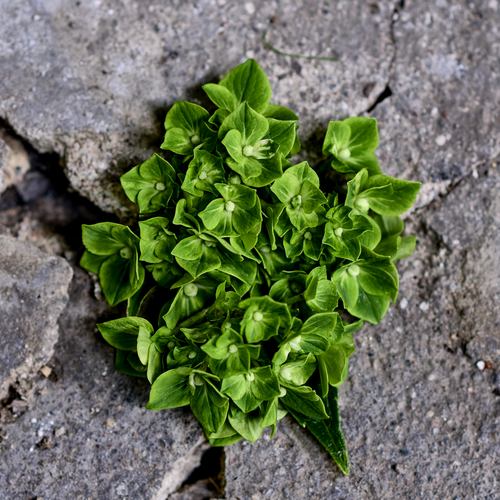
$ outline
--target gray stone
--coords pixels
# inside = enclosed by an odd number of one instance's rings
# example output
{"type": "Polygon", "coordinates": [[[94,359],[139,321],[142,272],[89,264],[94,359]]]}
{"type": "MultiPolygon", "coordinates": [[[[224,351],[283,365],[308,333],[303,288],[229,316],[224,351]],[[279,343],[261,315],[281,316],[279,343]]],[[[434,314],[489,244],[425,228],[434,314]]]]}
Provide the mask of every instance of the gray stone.
{"type": "Polygon", "coordinates": [[[500,58],[500,5],[497,1],[453,2],[448,0],[422,1],[404,1],[404,7],[395,17],[393,33],[395,52],[389,83],[393,95],[377,106],[373,114],[378,118],[381,131],[381,143],[380,156],[382,167],[387,173],[427,183],[456,180],[477,170],[480,165],[498,162],[500,158],[500,74],[497,69],[500,58]]]}
{"type": "Polygon", "coordinates": [[[500,174],[494,169],[490,169],[492,175],[460,184],[444,201],[441,206],[429,220],[430,228],[438,234],[448,255],[446,266],[453,277],[453,283],[450,287],[450,293],[453,303],[461,318],[458,334],[467,344],[467,352],[474,361],[486,361],[496,366],[500,363],[500,266],[500,217],[500,174]]]}
{"type": "Polygon", "coordinates": [[[0,324],[0,397],[5,396],[10,385],[20,381],[27,381],[52,357],[58,337],[57,321],[68,300],[68,286],[72,277],[72,270],[64,259],[47,255],[30,245],[23,244],[10,237],[0,236],[0,309],[2,313],[2,320],[0,324]]]}
{"type": "Polygon", "coordinates": [[[177,99],[206,100],[200,91],[200,85],[217,79],[248,57],[255,57],[269,76],[274,92],[274,101],[293,108],[301,118],[304,139],[318,128],[324,128],[329,120],[359,113],[371,106],[386,85],[394,52],[391,36],[391,15],[396,1],[384,2],[375,7],[364,1],[341,0],[330,6],[304,0],[275,2],[256,0],[247,2],[204,0],[197,2],[162,1],[157,3],[110,0],[103,2],[70,2],[42,0],[35,3],[0,0],[1,17],[10,21],[0,25],[0,72],[3,76],[0,88],[0,116],[8,120],[15,130],[41,151],[56,151],[66,159],[68,177],[73,187],[106,210],[122,210],[123,197],[116,176],[148,156],[161,139],[164,113],[177,99]],[[292,59],[278,55],[264,47],[261,35],[269,28],[267,40],[281,50],[308,55],[339,57],[339,62],[292,59]],[[363,36],[352,36],[362,29],[363,36]]]}
{"type": "Polygon", "coordinates": [[[30,163],[28,155],[24,147],[20,141],[6,134],[0,128],[0,196],[4,190],[20,181],[24,174],[30,169],[30,163]]]}
{"type": "MultiPolygon", "coordinates": [[[[169,496],[167,500],[205,500],[212,499],[217,494],[213,485],[209,480],[201,480],[193,484],[187,486],[169,496]]],[[[216,498],[221,498],[218,494],[216,498]]]]}
{"type": "Polygon", "coordinates": [[[92,296],[93,285],[85,272],[77,268],[70,289],[70,300],[59,321],[60,338],[50,363],[51,375],[37,377],[34,395],[28,399],[26,412],[15,420],[3,418],[0,448],[0,498],[27,500],[37,497],[46,500],[112,500],[126,498],[165,500],[167,496],[177,490],[193,469],[199,465],[201,455],[207,445],[199,424],[187,409],[155,412],[145,410],[149,389],[147,381],[131,378],[116,372],[113,366],[113,349],[104,342],[95,328],[95,322],[110,319],[107,306],[92,296]]]}

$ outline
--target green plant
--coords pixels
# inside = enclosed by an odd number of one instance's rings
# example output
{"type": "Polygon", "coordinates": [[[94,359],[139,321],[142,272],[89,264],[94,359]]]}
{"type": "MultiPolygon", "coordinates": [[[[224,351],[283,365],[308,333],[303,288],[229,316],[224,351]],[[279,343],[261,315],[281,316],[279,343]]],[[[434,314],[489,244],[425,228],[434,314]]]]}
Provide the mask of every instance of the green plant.
{"type": "Polygon", "coordinates": [[[383,175],[374,153],[379,141],[376,119],[357,117],[330,123],[322,149],[326,159],[316,171],[305,162],[294,165],[288,160],[300,149],[296,114],[284,107],[270,103],[271,89],[265,73],[254,60],[249,60],[226,75],[218,85],[207,84],[203,88],[217,108],[213,115],[198,105],[182,101],[175,103],[165,118],[166,133],[162,148],[174,152],[170,163],[156,154],[120,178],[125,194],[139,206],[138,236],[129,227],[108,222],[83,227],[84,254],[80,265],[98,275],[104,294],[111,305],[127,300],[127,317],[97,325],[105,339],[116,348],[116,368],[126,374],[147,377],[152,386],[147,409],[156,410],[190,405],[213,446],[229,445],[243,437],[253,443],[267,426],[275,432],[276,422],[288,412],[302,425],[307,426],[331,454],[346,475],[349,471],[347,453],[338,418],[337,389],[347,378],[349,357],[354,352],[353,333],[361,328],[363,320],[378,324],[398,294],[398,274],[393,261],[411,255],[416,242],[414,236],[401,236],[404,227],[399,215],[411,207],[421,185],[383,175]],[[320,181],[332,184],[333,169],[340,173],[336,192],[322,192],[320,181]]]}

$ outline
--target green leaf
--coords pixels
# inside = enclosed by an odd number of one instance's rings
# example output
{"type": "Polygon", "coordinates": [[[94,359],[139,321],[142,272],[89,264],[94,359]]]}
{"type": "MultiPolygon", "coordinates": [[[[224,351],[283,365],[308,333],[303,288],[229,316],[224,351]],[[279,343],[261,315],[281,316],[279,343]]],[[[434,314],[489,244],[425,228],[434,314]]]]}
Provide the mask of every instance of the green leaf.
{"type": "Polygon", "coordinates": [[[359,286],[356,277],[352,274],[354,270],[349,271],[349,266],[343,266],[334,273],[332,280],[336,287],[346,307],[353,307],[357,302],[359,294],[359,286]]]}
{"type": "Polygon", "coordinates": [[[347,123],[340,121],[336,121],[334,122],[329,122],[328,128],[326,133],[322,150],[324,155],[333,154],[336,156],[343,156],[338,154],[346,149],[351,135],[351,129],[347,123]]]}
{"type": "Polygon", "coordinates": [[[317,226],[319,221],[318,215],[316,212],[319,207],[326,202],[326,198],[319,188],[319,179],[316,173],[309,166],[305,161],[286,170],[282,177],[276,180],[272,185],[271,190],[285,206],[288,215],[293,225],[299,230],[317,226]]]}
{"type": "Polygon", "coordinates": [[[149,348],[148,359],[147,379],[152,385],[156,379],[160,376],[163,371],[162,363],[161,354],[157,349],[154,344],[149,348]]]}
{"type": "MultiPolygon", "coordinates": [[[[97,256],[109,256],[117,253],[126,246],[123,242],[121,238],[117,239],[116,235],[116,231],[130,231],[130,229],[115,223],[104,222],[92,225],[82,225],[82,241],[88,251],[97,256]]],[[[95,267],[95,259],[92,258],[91,265],[95,267]]],[[[99,267],[103,264],[100,262],[99,267]]]]}
{"type": "Polygon", "coordinates": [[[227,420],[226,421],[221,428],[217,433],[209,433],[206,431],[211,446],[216,447],[228,446],[240,440],[242,436],[235,431],[227,420]]]}
{"type": "Polygon", "coordinates": [[[402,214],[411,208],[421,187],[421,183],[403,180],[384,175],[375,175],[368,178],[363,188],[363,191],[360,196],[368,200],[369,205],[372,210],[382,215],[394,216],[402,214]],[[380,190],[385,186],[389,186],[393,189],[387,190],[380,190]],[[367,193],[373,193],[369,197],[367,193]],[[371,191],[376,189],[378,191],[371,191]]]}
{"type": "Polygon", "coordinates": [[[232,427],[244,438],[253,443],[262,435],[263,429],[261,426],[262,419],[260,416],[252,414],[248,414],[241,418],[234,418],[229,415],[228,419],[232,427]]]}
{"type": "Polygon", "coordinates": [[[131,376],[143,378],[147,377],[146,376],[146,367],[140,366],[139,369],[134,368],[130,363],[128,359],[130,355],[135,354],[134,352],[123,350],[117,349],[115,356],[115,361],[114,365],[116,370],[121,373],[131,376]]]}
{"type": "Polygon", "coordinates": [[[150,410],[160,410],[185,406],[189,404],[191,400],[191,393],[189,387],[189,377],[191,370],[187,368],[179,368],[167,371],[159,376],[152,385],[148,404],[145,407],[150,410]]]}
{"type": "Polygon", "coordinates": [[[173,151],[175,153],[183,155],[191,155],[195,147],[199,146],[209,140],[211,135],[210,130],[206,125],[210,114],[203,108],[195,104],[184,101],[177,101],[166,115],[165,124],[165,128],[166,132],[164,141],[160,148],[173,151]]]}
{"type": "Polygon", "coordinates": [[[328,419],[317,419],[306,417],[293,410],[291,412],[292,416],[297,420],[300,425],[307,427],[310,432],[314,435],[330,454],[341,470],[344,475],[349,475],[350,470],[346,445],[340,425],[339,413],[337,401],[338,397],[338,393],[337,389],[332,389],[327,397],[323,399],[324,404],[328,415],[328,419]]]}
{"type": "Polygon", "coordinates": [[[333,154],[332,167],[336,170],[350,175],[354,175],[361,170],[365,169],[372,175],[380,174],[381,172],[377,159],[373,153],[377,148],[379,141],[376,119],[363,117],[352,117],[340,122],[330,122],[323,146],[323,151],[324,155],[333,154]]]}
{"type": "Polygon", "coordinates": [[[273,371],[270,366],[266,366],[250,370],[254,377],[253,381],[251,381],[250,386],[253,395],[257,398],[265,401],[274,399],[280,395],[280,388],[278,380],[275,373],[273,371]]]}
{"type": "Polygon", "coordinates": [[[173,262],[172,251],[178,241],[175,234],[167,229],[169,225],[169,220],[162,217],[156,217],[143,221],[139,221],[140,232],[141,236],[140,243],[141,256],[139,260],[150,263],[159,263],[164,261],[173,262]]]}
{"type": "Polygon", "coordinates": [[[249,343],[259,342],[263,340],[268,340],[272,337],[278,334],[279,327],[288,328],[291,323],[291,316],[287,305],[277,302],[266,296],[262,297],[253,297],[240,302],[239,307],[246,310],[243,318],[241,321],[241,327],[245,334],[246,338],[249,343]]]}
{"type": "Polygon", "coordinates": [[[238,103],[235,95],[227,88],[221,85],[213,84],[207,84],[202,86],[203,89],[214,104],[220,108],[223,108],[232,111],[237,107],[238,103]]]}
{"type": "Polygon", "coordinates": [[[271,97],[271,88],[267,77],[262,69],[255,60],[249,59],[244,63],[231,70],[218,84],[228,89],[235,97],[237,106],[245,101],[256,111],[260,113],[266,110],[269,104],[271,97]]]}
{"type": "Polygon", "coordinates": [[[373,324],[378,324],[387,312],[390,301],[390,297],[383,295],[371,295],[360,288],[358,299],[355,305],[347,307],[349,313],[356,317],[363,319],[373,324]]]}
{"type": "Polygon", "coordinates": [[[152,333],[154,332],[152,325],[146,320],[142,318],[129,316],[131,317],[121,318],[98,324],[97,326],[104,338],[109,344],[118,349],[129,351],[136,350],[139,332],[141,327],[147,332],[152,333]]]}
{"type": "Polygon", "coordinates": [[[216,184],[216,188],[222,195],[224,199],[217,199],[211,202],[204,211],[199,214],[206,228],[213,232],[216,236],[232,236],[243,235],[251,230],[262,221],[262,213],[258,199],[255,190],[242,185],[234,185],[216,184]]]}
{"type": "Polygon", "coordinates": [[[191,408],[193,413],[205,429],[212,433],[218,432],[226,421],[229,405],[225,396],[220,395],[221,399],[225,400],[222,406],[216,405],[212,399],[214,393],[219,393],[210,383],[202,379],[201,375],[195,375],[195,380],[196,387],[193,395],[191,399],[191,408]]]}
{"type": "Polygon", "coordinates": [[[163,318],[167,326],[171,329],[175,328],[179,322],[194,315],[208,305],[208,301],[213,298],[214,293],[217,287],[218,283],[211,279],[202,276],[194,281],[184,285],[179,289],[166,314],[164,314],[163,318]]]}
{"type": "Polygon", "coordinates": [[[373,153],[379,145],[379,138],[377,125],[377,121],[375,118],[365,117],[349,117],[342,122],[350,127],[350,136],[346,147],[351,151],[351,156],[356,156],[360,153],[368,152],[373,153]]]}
{"type": "Polygon", "coordinates": [[[143,365],[148,365],[149,353],[151,342],[150,338],[151,336],[151,331],[144,327],[140,325],[138,334],[136,344],[137,342],[137,353],[140,360],[143,365]]]}
{"type": "Polygon", "coordinates": [[[309,417],[320,419],[325,419],[330,416],[326,413],[324,403],[314,390],[307,386],[294,387],[294,386],[288,384],[282,383],[286,390],[286,394],[281,399],[284,406],[291,411],[296,412],[309,417]]]}
{"type": "Polygon", "coordinates": [[[225,178],[225,174],[221,159],[213,155],[206,151],[195,149],[193,159],[190,163],[181,186],[182,190],[188,192],[194,196],[201,197],[207,191],[217,195],[214,185],[217,183],[223,182],[225,178]]]}
{"type": "Polygon", "coordinates": [[[144,270],[138,259],[139,239],[128,227],[113,223],[101,223],[90,226],[82,225],[82,238],[85,245],[90,252],[97,255],[106,256],[106,258],[101,258],[87,256],[83,262],[93,270],[98,270],[103,293],[110,304],[114,305],[134,295],[142,286],[144,279],[144,270]]]}
{"type": "Polygon", "coordinates": [[[335,286],[332,281],[326,280],[318,282],[316,294],[314,299],[305,301],[313,312],[333,312],[338,306],[339,295],[335,286]]]}
{"type": "Polygon", "coordinates": [[[110,305],[113,306],[134,295],[141,287],[144,281],[145,273],[143,266],[138,263],[138,255],[136,252],[131,259],[123,259],[120,254],[116,254],[108,258],[102,265],[99,272],[100,281],[103,292],[110,305]]]}
{"type": "Polygon", "coordinates": [[[295,361],[289,361],[283,364],[279,368],[279,372],[280,378],[284,380],[287,383],[291,383],[297,386],[301,386],[304,385],[314,372],[317,366],[315,355],[310,354],[297,357],[295,361]]]}
{"type": "Polygon", "coordinates": [[[294,121],[298,121],[299,119],[296,114],[287,108],[283,106],[275,104],[268,104],[267,108],[262,112],[263,116],[277,120],[289,121],[290,120],[294,121]]]}
{"type": "Polygon", "coordinates": [[[93,274],[98,274],[101,266],[104,261],[108,258],[106,255],[96,255],[92,253],[87,250],[86,249],[80,261],[80,266],[89,271],[95,273],[93,274]]]}
{"type": "MultiPolygon", "coordinates": [[[[220,128],[218,133],[221,140],[225,138],[226,134],[232,130],[237,130],[240,134],[242,143],[244,148],[253,146],[265,136],[269,128],[269,124],[267,119],[251,108],[247,102],[243,102],[225,119],[220,128]]],[[[246,157],[251,155],[246,155],[242,152],[246,157]]]]}
{"type": "Polygon", "coordinates": [[[125,192],[131,201],[138,204],[141,213],[151,213],[167,207],[172,196],[176,197],[178,193],[179,187],[175,181],[176,177],[175,171],[171,165],[157,154],[153,154],[152,157],[140,165],[135,167],[128,172],[121,176],[120,181],[125,192]]]}
{"type": "Polygon", "coordinates": [[[396,256],[395,255],[394,260],[398,260],[411,256],[414,251],[417,239],[416,236],[409,235],[407,236],[401,236],[400,239],[396,256]]]}
{"type": "Polygon", "coordinates": [[[294,144],[296,135],[296,128],[295,121],[290,120],[286,121],[270,118],[268,118],[269,128],[265,138],[271,140],[279,145],[280,153],[286,156],[290,153],[294,144]]]}

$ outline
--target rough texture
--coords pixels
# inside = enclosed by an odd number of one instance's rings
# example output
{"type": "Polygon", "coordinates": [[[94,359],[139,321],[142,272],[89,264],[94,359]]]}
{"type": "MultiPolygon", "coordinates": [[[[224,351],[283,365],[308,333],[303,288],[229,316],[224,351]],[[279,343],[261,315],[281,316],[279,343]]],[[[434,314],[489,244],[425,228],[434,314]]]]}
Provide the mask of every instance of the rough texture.
{"type": "Polygon", "coordinates": [[[2,133],[0,128],[0,194],[9,187],[18,183],[30,167],[30,163],[27,152],[20,141],[11,136],[2,133]]]}
{"type": "Polygon", "coordinates": [[[58,152],[66,158],[68,176],[73,186],[106,210],[119,210],[122,202],[115,176],[147,156],[162,134],[161,125],[166,111],[177,99],[206,100],[198,88],[203,84],[218,79],[234,66],[249,57],[256,57],[270,78],[274,93],[274,101],[294,108],[302,119],[305,138],[318,126],[324,127],[330,118],[360,113],[371,105],[385,86],[393,53],[391,42],[391,18],[394,2],[381,3],[376,9],[364,1],[319,2],[282,0],[278,2],[257,1],[251,2],[203,0],[199,2],[162,1],[154,3],[111,0],[99,2],[67,2],[48,0],[27,3],[0,0],[0,13],[11,22],[0,25],[0,73],[5,76],[0,83],[0,115],[40,150],[58,152]],[[265,49],[260,38],[269,27],[268,41],[281,49],[308,55],[339,56],[340,62],[290,60],[265,49]],[[362,23],[364,36],[351,36],[362,23]]]}
{"type": "Polygon", "coordinates": [[[68,300],[68,287],[73,273],[67,262],[63,259],[46,255],[31,245],[27,245],[5,236],[0,236],[0,307],[2,319],[0,323],[0,398],[6,396],[9,386],[20,380],[26,380],[33,376],[52,356],[59,335],[57,321],[68,300]]]}
{"type": "Polygon", "coordinates": [[[29,399],[27,411],[16,420],[9,418],[5,409],[0,448],[0,498],[27,500],[37,497],[46,500],[88,500],[138,498],[163,500],[179,487],[192,470],[199,465],[201,454],[206,447],[205,440],[195,419],[188,411],[147,412],[144,407],[148,396],[148,383],[117,373],[113,367],[112,349],[104,343],[96,331],[95,322],[101,320],[106,307],[92,297],[92,285],[88,276],[82,270],[77,269],[70,290],[70,301],[59,322],[61,334],[52,359],[48,364],[51,369],[48,379],[41,375],[37,378],[35,395],[29,399]]]}

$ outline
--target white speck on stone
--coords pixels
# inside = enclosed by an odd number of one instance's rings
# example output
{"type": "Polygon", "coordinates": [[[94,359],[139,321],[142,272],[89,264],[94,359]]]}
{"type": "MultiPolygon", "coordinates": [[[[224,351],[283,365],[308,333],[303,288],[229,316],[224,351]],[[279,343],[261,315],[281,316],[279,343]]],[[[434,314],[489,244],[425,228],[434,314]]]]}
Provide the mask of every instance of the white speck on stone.
{"type": "Polygon", "coordinates": [[[115,426],[115,422],[114,419],[110,418],[106,420],[106,426],[107,428],[111,428],[115,426]]]}
{"type": "Polygon", "coordinates": [[[114,11],[113,9],[109,9],[108,11],[108,15],[110,16],[114,15],[114,11]]]}
{"type": "Polygon", "coordinates": [[[436,375],[432,373],[432,374],[429,375],[428,378],[429,381],[432,381],[436,379],[436,375]]]}
{"type": "Polygon", "coordinates": [[[403,298],[400,303],[400,308],[402,309],[406,309],[408,305],[408,300],[405,298],[403,298]]]}
{"type": "Polygon", "coordinates": [[[36,418],[32,418],[31,421],[31,423],[37,423],[37,419],[36,418]]]}
{"type": "Polygon", "coordinates": [[[484,370],[486,365],[484,361],[481,360],[476,363],[477,368],[482,371],[484,370]]]}
{"type": "Polygon", "coordinates": [[[455,246],[460,245],[460,240],[456,239],[452,241],[452,244],[455,246]]]}
{"type": "Polygon", "coordinates": [[[434,412],[431,410],[427,412],[426,415],[427,418],[432,418],[434,416],[434,412]]]}
{"type": "Polygon", "coordinates": [[[437,107],[433,107],[435,108],[432,108],[431,112],[431,116],[436,117],[438,116],[439,112],[438,108],[437,107]]]}
{"type": "Polygon", "coordinates": [[[31,447],[29,450],[29,452],[33,452],[34,451],[34,447],[31,447]]]}
{"type": "Polygon", "coordinates": [[[116,494],[119,496],[125,496],[128,494],[128,490],[127,486],[123,483],[121,483],[116,489],[116,494]]]}
{"type": "Polygon", "coordinates": [[[252,2],[248,2],[246,3],[245,4],[245,10],[246,10],[248,14],[252,15],[254,14],[256,9],[255,10],[255,6],[252,2]]]}
{"type": "Polygon", "coordinates": [[[435,141],[438,146],[443,146],[446,142],[446,137],[443,135],[439,135],[435,140],[435,141]]]}
{"type": "Polygon", "coordinates": [[[37,434],[39,438],[40,436],[40,438],[44,436],[44,428],[42,427],[38,430],[37,434]]]}
{"type": "Polygon", "coordinates": [[[429,310],[429,308],[430,308],[428,303],[426,302],[421,302],[419,306],[420,310],[424,311],[424,312],[429,310]]]}
{"type": "Polygon", "coordinates": [[[498,1],[496,0],[489,0],[489,4],[488,4],[490,9],[494,10],[498,10],[498,1]]]}
{"type": "Polygon", "coordinates": [[[55,435],[58,439],[66,433],[66,431],[65,427],[61,427],[57,429],[56,428],[55,435]]]}
{"type": "Polygon", "coordinates": [[[36,41],[34,40],[30,40],[29,42],[29,46],[31,47],[35,45],[36,45],[36,41]]]}
{"type": "Polygon", "coordinates": [[[249,50],[246,52],[246,56],[249,58],[253,58],[255,54],[254,55],[254,51],[250,50],[249,50]]]}

